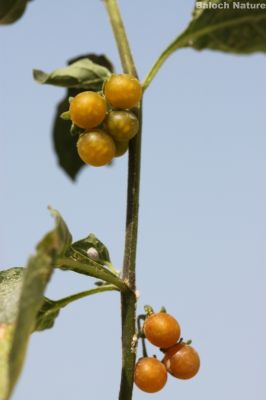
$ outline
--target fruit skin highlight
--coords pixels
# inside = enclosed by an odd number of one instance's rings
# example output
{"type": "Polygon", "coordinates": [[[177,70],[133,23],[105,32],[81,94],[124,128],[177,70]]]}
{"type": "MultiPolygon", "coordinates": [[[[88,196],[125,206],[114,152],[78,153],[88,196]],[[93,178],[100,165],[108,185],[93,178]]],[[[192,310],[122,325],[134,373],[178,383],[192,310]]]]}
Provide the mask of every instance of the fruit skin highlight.
{"type": "Polygon", "coordinates": [[[135,107],[139,102],[142,96],[142,87],[139,81],[134,76],[127,74],[113,74],[106,82],[104,88],[104,93],[108,102],[112,107],[122,109],[129,109],[135,107]]]}
{"type": "Polygon", "coordinates": [[[105,125],[106,129],[111,136],[117,141],[128,141],[134,137],[137,133],[139,129],[139,122],[137,117],[132,112],[126,111],[111,111],[108,115],[105,121],[105,125]]]}
{"type": "Polygon", "coordinates": [[[135,369],[134,381],[138,388],[145,392],[150,393],[154,393],[160,391],[165,385],[167,381],[167,371],[165,365],[156,358],[149,357],[145,357],[140,359],[137,363],[135,369]]]}
{"type": "Polygon", "coordinates": [[[74,124],[79,127],[88,130],[96,127],[101,124],[105,117],[106,113],[106,104],[105,100],[102,96],[97,93],[90,91],[80,92],[77,96],[76,95],[70,103],[70,107],[69,110],[71,119],[74,124]]]}
{"type": "Polygon", "coordinates": [[[146,318],[143,327],[144,333],[147,339],[154,345],[162,349],[166,349],[172,346],[177,342],[180,337],[181,330],[179,324],[176,319],[169,314],[164,312],[161,312],[152,314],[146,318]]]}
{"type": "Polygon", "coordinates": [[[91,131],[86,132],[79,137],[77,144],[77,150],[80,157],[85,163],[97,167],[102,166],[107,164],[111,162],[115,155],[116,149],[115,144],[112,138],[108,134],[103,131],[99,129],[95,129],[91,131]]]}
{"type": "Polygon", "coordinates": [[[162,362],[164,363],[169,373],[170,373],[175,377],[181,379],[190,379],[195,376],[198,372],[200,368],[200,358],[198,354],[194,348],[184,343],[179,343],[168,349],[162,362]]]}

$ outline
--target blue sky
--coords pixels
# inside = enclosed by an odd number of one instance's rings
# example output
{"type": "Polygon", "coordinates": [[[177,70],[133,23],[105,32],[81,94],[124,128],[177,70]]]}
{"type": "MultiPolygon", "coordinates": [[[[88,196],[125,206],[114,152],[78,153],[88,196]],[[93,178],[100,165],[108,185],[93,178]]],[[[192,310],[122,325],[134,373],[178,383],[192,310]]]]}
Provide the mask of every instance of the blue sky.
{"type": "MultiPolygon", "coordinates": [[[[266,85],[264,77],[266,64],[265,55],[238,56],[206,51],[183,50],[171,56],[145,95],[138,265],[139,313],[147,303],[159,309],[162,304],[179,320],[184,338],[191,338],[202,359],[201,373],[193,380],[184,383],[170,378],[163,392],[153,395],[153,399],[178,398],[184,400],[265,399],[265,378],[266,336],[265,307],[266,171],[265,99],[266,85]]],[[[58,166],[51,142],[51,127],[56,104],[64,95],[64,89],[38,85],[32,79],[32,68],[39,68],[48,71],[63,66],[68,59],[88,52],[105,53],[114,62],[117,72],[121,68],[108,20],[102,2],[98,0],[53,2],[36,0],[31,2],[24,17],[14,25],[0,28],[1,41],[0,88],[0,165],[1,193],[0,224],[1,246],[0,262],[3,268],[24,265],[39,239],[54,224],[46,208],[50,204],[62,213],[75,239],[80,239],[92,231],[108,246],[114,263],[119,269],[122,261],[126,189],[126,157],[118,160],[113,168],[85,168],[74,185],[58,166]]],[[[114,292],[82,300],[62,311],[53,330],[32,335],[25,368],[14,395],[14,400],[79,399],[116,399],[120,377],[120,329],[119,296],[114,292]]],[[[121,7],[140,77],[144,77],[160,52],[187,25],[194,1],[121,0],[121,7]]],[[[93,280],[70,273],[56,272],[46,294],[55,299],[92,286],[93,280]]],[[[150,396],[135,389],[134,400],[144,400],[150,396]]]]}

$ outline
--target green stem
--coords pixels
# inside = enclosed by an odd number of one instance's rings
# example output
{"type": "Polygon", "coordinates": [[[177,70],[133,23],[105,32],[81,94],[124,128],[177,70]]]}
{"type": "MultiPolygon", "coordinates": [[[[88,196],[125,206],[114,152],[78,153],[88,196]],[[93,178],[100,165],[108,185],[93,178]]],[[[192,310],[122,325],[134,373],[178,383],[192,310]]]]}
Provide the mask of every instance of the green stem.
{"type": "Polygon", "coordinates": [[[176,50],[176,46],[175,43],[171,43],[169,47],[167,47],[163,53],[160,56],[152,67],[145,79],[143,83],[143,90],[146,90],[164,63],[171,54],[176,50]]]}
{"type": "MultiPolygon", "coordinates": [[[[130,141],[129,152],[128,175],[127,209],[125,245],[123,271],[123,278],[132,291],[121,292],[121,308],[122,330],[122,367],[119,400],[132,400],[134,373],[136,358],[137,337],[136,328],[136,305],[137,299],[133,292],[136,288],[135,272],[136,266],[137,235],[138,231],[138,219],[139,201],[140,179],[141,149],[141,127],[139,133],[130,141]]],[[[108,13],[120,55],[120,57],[124,72],[131,74],[137,77],[137,73],[118,5],[117,0],[104,0],[105,5],[108,13]]],[[[138,110],[138,116],[140,120],[140,127],[141,125],[141,106],[138,110]]]]}
{"type": "Polygon", "coordinates": [[[33,331],[38,330],[43,330],[43,322],[45,324],[50,315],[54,320],[55,313],[59,311],[71,303],[83,298],[96,294],[105,292],[114,291],[119,291],[118,287],[114,285],[102,285],[102,286],[91,289],[74,294],[58,300],[44,299],[46,300],[40,310],[37,316],[36,323],[35,327],[34,327],[33,331]]]}
{"type": "Polygon", "coordinates": [[[142,345],[142,349],[143,357],[148,357],[148,354],[146,346],[145,338],[143,330],[143,327],[141,325],[141,321],[146,319],[146,315],[139,315],[137,319],[138,331],[138,336],[141,340],[142,345]]]}
{"type": "Polygon", "coordinates": [[[87,297],[96,294],[111,291],[119,291],[119,290],[116,286],[112,285],[105,285],[85,291],[80,292],[61,299],[59,300],[54,300],[54,305],[53,310],[61,309],[62,308],[68,305],[73,302],[85,297],[87,297]]]}
{"type": "Polygon", "coordinates": [[[133,58],[125,30],[123,22],[118,5],[117,0],[104,0],[105,5],[107,10],[115,38],[124,72],[132,75],[137,76],[137,73],[133,58]]]}

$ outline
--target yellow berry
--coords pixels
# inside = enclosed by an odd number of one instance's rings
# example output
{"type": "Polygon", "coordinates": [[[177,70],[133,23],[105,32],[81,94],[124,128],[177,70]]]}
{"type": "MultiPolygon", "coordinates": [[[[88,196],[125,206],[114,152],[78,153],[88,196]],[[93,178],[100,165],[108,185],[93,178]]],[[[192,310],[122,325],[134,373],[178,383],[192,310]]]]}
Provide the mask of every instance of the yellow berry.
{"type": "Polygon", "coordinates": [[[80,136],[77,143],[77,147],[78,153],[80,157],[84,162],[88,164],[96,167],[105,165],[111,162],[115,154],[116,149],[115,144],[112,138],[108,134],[103,131],[99,129],[96,129],[85,133],[80,136]]]}
{"type": "Polygon", "coordinates": [[[71,102],[69,110],[71,119],[74,124],[81,128],[88,130],[97,127],[104,120],[106,112],[106,104],[105,100],[102,96],[97,93],[89,91],[79,93],[71,102]]]}
{"type": "Polygon", "coordinates": [[[105,84],[104,91],[106,98],[110,105],[116,108],[126,109],[130,109],[138,104],[141,98],[142,94],[142,87],[139,81],[132,75],[127,74],[123,74],[117,75],[113,74],[105,84]]]}

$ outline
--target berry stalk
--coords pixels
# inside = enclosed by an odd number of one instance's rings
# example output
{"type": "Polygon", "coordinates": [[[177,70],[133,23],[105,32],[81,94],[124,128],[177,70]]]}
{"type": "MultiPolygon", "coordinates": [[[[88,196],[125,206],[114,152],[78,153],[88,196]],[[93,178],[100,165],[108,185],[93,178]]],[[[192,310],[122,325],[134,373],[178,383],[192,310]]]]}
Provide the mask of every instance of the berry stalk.
{"type": "MultiPolygon", "coordinates": [[[[140,180],[141,150],[141,105],[137,111],[140,123],[139,133],[130,141],[129,150],[127,200],[126,230],[123,271],[123,278],[129,286],[130,290],[121,294],[122,341],[122,368],[119,400],[132,400],[134,373],[136,358],[137,337],[136,326],[136,297],[134,293],[136,288],[136,255],[137,245],[138,223],[140,180]]],[[[124,72],[133,75],[137,78],[137,73],[122,19],[118,5],[117,0],[104,0],[105,5],[108,13],[118,48],[124,72]]]]}

